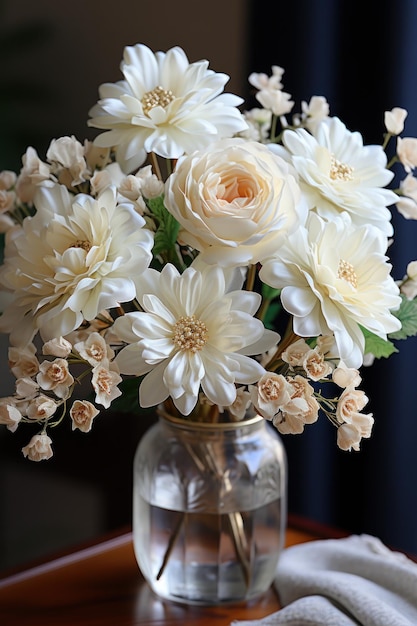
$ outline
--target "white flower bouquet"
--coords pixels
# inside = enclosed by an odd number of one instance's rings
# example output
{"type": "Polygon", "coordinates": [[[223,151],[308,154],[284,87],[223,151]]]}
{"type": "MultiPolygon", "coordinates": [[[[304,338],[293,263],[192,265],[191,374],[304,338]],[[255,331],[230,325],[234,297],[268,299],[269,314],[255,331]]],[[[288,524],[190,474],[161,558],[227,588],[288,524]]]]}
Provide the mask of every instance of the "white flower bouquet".
{"type": "Polygon", "coordinates": [[[73,137],[53,139],[43,161],[32,146],[23,155],[21,172],[0,172],[0,227],[5,236],[4,261],[0,271],[0,284],[7,302],[0,318],[0,331],[10,335],[9,365],[16,379],[16,392],[0,400],[0,422],[12,432],[25,423],[35,430],[22,454],[36,461],[52,456],[52,430],[69,416],[73,428],[88,432],[101,408],[121,406],[137,387],[139,407],[165,406],[189,419],[220,421],[225,410],[232,420],[241,420],[251,408],[275,425],[280,433],[300,433],[323,413],[337,429],[337,445],[344,450],[359,450],[361,439],[371,435],[373,416],[362,412],[369,399],[359,387],[361,366],[396,351],[395,341],[417,333],[417,261],[411,262],[404,277],[394,280],[387,252],[393,235],[391,205],[407,219],[417,219],[417,138],[401,137],[407,112],[399,107],[385,113],[382,145],[364,145],[361,134],[349,131],[340,119],[330,116],[326,98],[315,96],[296,113],[290,95],[283,91],[281,67],[272,66],[272,75],[252,74],[249,79],[260,107],[245,108],[242,98],[223,92],[229,77],[211,70],[207,61],[190,63],[180,47],[157,53],[140,44],[125,48],[121,70],[125,79],[100,86],[100,99],[90,112],[89,126],[104,131],[83,144],[73,137]],[[397,190],[390,189],[393,163],[399,162],[405,174],[397,190]],[[395,144],[389,163],[386,151],[395,144]]]}

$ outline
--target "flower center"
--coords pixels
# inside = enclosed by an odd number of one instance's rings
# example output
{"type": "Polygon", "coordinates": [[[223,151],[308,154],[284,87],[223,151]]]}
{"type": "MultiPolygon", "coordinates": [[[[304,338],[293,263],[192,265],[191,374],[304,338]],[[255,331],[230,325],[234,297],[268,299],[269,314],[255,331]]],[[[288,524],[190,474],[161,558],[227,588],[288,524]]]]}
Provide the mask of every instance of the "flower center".
{"type": "Polygon", "coordinates": [[[179,350],[186,351],[196,352],[202,349],[208,340],[208,331],[204,322],[195,318],[195,314],[191,316],[183,316],[178,319],[174,326],[173,342],[177,346],[179,350]]]}
{"type": "Polygon", "coordinates": [[[92,246],[91,243],[87,240],[77,240],[69,247],[76,248],[80,248],[86,251],[87,252],[89,252],[92,246]]]}
{"type": "Polygon", "coordinates": [[[141,100],[142,105],[144,114],[147,115],[151,109],[157,106],[160,106],[164,108],[168,106],[168,104],[174,100],[174,96],[171,90],[166,90],[161,86],[157,86],[152,90],[144,94],[141,100]]]}
{"type": "Polygon", "coordinates": [[[64,372],[62,367],[56,364],[51,364],[51,365],[48,369],[48,376],[51,380],[55,382],[59,382],[65,379],[65,372],[64,372]]]}
{"type": "Polygon", "coordinates": [[[332,154],[331,158],[330,177],[333,181],[334,180],[348,181],[353,180],[353,173],[354,169],[350,166],[346,164],[339,161],[332,154]]]}
{"type": "Polygon", "coordinates": [[[357,277],[356,273],[352,264],[342,259],[339,261],[338,274],[338,278],[346,281],[351,284],[352,287],[355,288],[357,287],[357,277]]]}
{"type": "Polygon", "coordinates": [[[275,381],[269,378],[262,385],[262,390],[266,397],[271,401],[278,400],[282,393],[282,386],[275,381]]]}
{"type": "Polygon", "coordinates": [[[105,356],[104,351],[101,346],[100,346],[96,344],[91,345],[87,351],[87,352],[90,356],[96,360],[103,360],[104,356],[105,356]]]}
{"type": "Polygon", "coordinates": [[[112,389],[112,379],[109,373],[104,369],[106,368],[101,368],[98,374],[97,381],[97,385],[101,392],[105,394],[110,396],[112,389]]]}

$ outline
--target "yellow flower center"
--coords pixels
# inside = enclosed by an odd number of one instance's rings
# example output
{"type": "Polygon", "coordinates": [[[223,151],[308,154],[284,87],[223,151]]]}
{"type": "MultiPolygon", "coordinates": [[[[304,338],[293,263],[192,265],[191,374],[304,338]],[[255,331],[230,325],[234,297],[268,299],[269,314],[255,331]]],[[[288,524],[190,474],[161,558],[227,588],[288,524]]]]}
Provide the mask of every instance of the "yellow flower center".
{"type": "Polygon", "coordinates": [[[147,115],[151,109],[157,106],[160,106],[164,108],[168,106],[168,104],[174,100],[174,96],[171,90],[166,90],[161,86],[157,86],[152,90],[144,94],[141,100],[142,105],[144,114],[147,115]]]}
{"type": "Polygon", "coordinates": [[[352,287],[355,288],[357,287],[357,277],[356,273],[352,264],[340,258],[338,270],[338,278],[346,281],[351,284],[352,287]]]}
{"type": "Polygon", "coordinates": [[[353,167],[339,161],[332,154],[331,158],[330,177],[333,181],[334,180],[348,181],[353,180],[353,174],[354,170],[353,167]]]}
{"type": "Polygon", "coordinates": [[[174,326],[173,342],[177,346],[179,350],[186,351],[196,352],[202,349],[208,340],[208,331],[204,322],[195,318],[195,314],[191,316],[181,316],[177,321],[174,326]]]}
{"type": "Polygon", "coordinates": [[[87,240],[77,240],[69,247],[76,248],[80,248],[86,251],[87,252],[89,252],[92,246],[91,243],[87,240]]]}

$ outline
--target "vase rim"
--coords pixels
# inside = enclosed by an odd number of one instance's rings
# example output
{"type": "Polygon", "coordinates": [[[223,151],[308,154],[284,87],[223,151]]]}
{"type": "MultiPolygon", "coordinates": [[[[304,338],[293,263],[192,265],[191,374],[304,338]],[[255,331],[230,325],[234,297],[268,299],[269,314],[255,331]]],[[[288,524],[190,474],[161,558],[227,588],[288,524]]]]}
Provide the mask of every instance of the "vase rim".
{"type": "Polygon", "coordinates": [[[261,415],[257,414],[249,418],[233,422],[224,422],[220,421],[216,422],[201,422],[174,416],[167,411],[159,407],[157,410],[157,414],[168,422],[180,426],[191,429],[197,429],[208,430],[212,429],[225,430],[233,430],[259,423],[265,419],[261,415]]]}

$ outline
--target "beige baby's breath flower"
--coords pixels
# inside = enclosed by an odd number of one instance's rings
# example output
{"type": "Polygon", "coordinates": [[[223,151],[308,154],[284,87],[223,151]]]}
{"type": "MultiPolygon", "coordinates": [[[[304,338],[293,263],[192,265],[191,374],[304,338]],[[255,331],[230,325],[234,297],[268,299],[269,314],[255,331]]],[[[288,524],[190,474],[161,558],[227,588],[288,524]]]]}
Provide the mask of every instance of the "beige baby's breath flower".
{"type": "Polygon", "coordinates": [[[256,411],[266,419],[271,420],[274,416],[291,398],[292,388],[288,381],[283,375],[272,372],[266,372],[259,380],[257,386],[250,387],[251,393],[251,399],[256,411]]]}
{"type": "Polygon", "coordinates": [[[16,182],[16,193],[21,201],[27,203],[32,204],[36,192],[41,184],[50,180],[50,167],[39,158],[35,149],[31,147],[28,147],[25,154],[22,158],[23,167],[22,168],[16,182]]]}
{"type": "Polygon", "coordinates": [[[336,414],[337,419],[340,424],[345,423],[351,423],[362,410],[368,402],[368,398],[363,390],[356,389],[351,387],[347,387],[340,396],[337,403],[336,414]]]}
{"type": "Polygon", "coordinates": [[[12,171],[8,170],[4,170],[0,172],[0,190],[9,190],[15,185],[17,178],[16,173],[12,171]]]}
{"type": "Polygon", "coordinates": [[[348,368],[341,360],[337,367],[333,370],[332,377],[333,381],[341,388],[354,387],[358,387],[362,379],[358,370],[354,368],[348,368]]]}
{"type": "Polygon", "coordinates": [[[371,414],[367,415],[360,413],[355,416],[351,423],[344,423],[337,429],[337,444],[340,449],[347,451],[352,450],[359,451],[362,438],[370,438],[374,421],[374,420],[371,414]]]}
{"type": "Polygon", "coordinates": [[[16,394],[19,398],[24,399],[29,399],[34,397],[38,393],[39,387],[38,383],[30,377],[24,377],[17,379],[16,384],[16,394]]]}
{"type": "Polygon", "coordinates": [[[402,133],[404,129],[404,122],[408,114],[407,110],[399,107],[395,107],[389,111],[385,111],[384,116],[384,123],[387,130],[390,134],[394,135],[398,135],[402,133]]]}
{"type": "Polygon", "coordinates": [[[400,290],[402,294],[412,301],[417,295],[417,261],[412,261],[408,264],[406,274],[403,279],[400,285],[400,290]]]}
{"type": "Polygon", "coordinates": [[[12,398],[1,398],[0,403],[0,424],[5,425],[11,432],[15,432],[22,418],[22,414],[19,410],[14,404],[12,398]]]}
{"type": "Polygon", "coordinates": [[[309,378],[314,381],[318,381],[327,377],[332,371],[332,367],[330,363],[326,361],[324,356],[317,347],[309,350],[305,355],[302,364],[305,371],[308,377],[309,378]]]}
{"type": "Polygon", "coordinates": [[[302,366],[305,355],[311,350],[305,339],[299,338],[288,346],[282,353],[281,357],[283,361],[287,363],[292,368],[299,366],[302,366]]]}
{"type": "Polygon", "coordinates": [[[318,419],[319,405],[314,395],[314,390],[307,379],[298,375],[294,377],[287,377],[291,390],[290,400],[283,406],[280,412],[273,418],[272,422],[281,434],[298,434],[302,433],[306,424],[314,423],[318,419]]]}
{"type": "Polygon", "coordinates": [[[31,343],[23,347],[17,347],[11,346],[8,351],[8,356],[9,366],[12,372],[15,376],[17,378],[34,376],[39,370],[39,362],[36,353],[36,347],[31,343]]]}
{"type": "Polygon", "coordinates": [[[117,386],[122,381],[122,377],[119,374],[116,364],[112,363],[108,365],[106,361],[106,364],[99,364],[94,367],[92,373],[92,385],[96,393],[95,402],[107,408],[109,408],[113,400],[123,394],[117,386]]]}
{"type": "Polygon", "coordinates": [[[90,178],[90,175],[84,155],[84,146],[73,136],[65,136],[52,140],[46,154],[47,161],[50,162],[51,172],[56,175],[58,179],[68,186],[75,186],[80,184],[90,178]]]}
{"type": "Polygon", "coordinates": [[[308,103],[304,101],[301,104],[302,111],[306,126],[313,134],[321,122],[329,117],[329,105],[325,97],[321,96],[313,96],[308,103]]]}
{"type": "Polygon", "coordinates": [[[13,210],[15,204],[16,196],[15,192],[13,191],[0,190],[0,213],[5,213],[13,210]]]}
{"type": "Polygon", "coordinates": [[[74,383],[74,379],[69,370],[68,363],[65,359],[58,358],[53,361],[44,360],[41,364],[36,379],[41,388],[47,391],[52,391],[60,398],[64,398],[68,397],[69,387],[74,383]]]}
{"type": "Polygon", "coordinates": [[[110,361],[114,356],[114,352],[110,346],[106,342],[104,338],[97,332],[91,332],[84,341],[75,343],[74,347],[82,358],[84,359],[94,367],[99,364],[105,361],[110,361]]]}
{"type": "Polygon", "coordinates": [[[52,441],[50,437],[45,433],[41,433],[32,437],[28,445],[22,448],[22,454],[30,460],[35,461],[47,460],[53,456],[52,446],[51,448],[52,441]]]}
{"type": "Polygon", "coordinates": [[[29,419],[36,421],[43,421],[49,419],[53,415],[54,415],[58,407],[58,403],[52,399],[42,394],[33,399],[29,402],[26,410],[26,414],[29,419]]]}
{"type": "Polygon", "coordinates": [[[417,167],[417,138],[411,137],[403,137],[405,138],[397,137],[397,155],[404,168],[407,173],[409,173],[417,167]]]}
{"type": "Polygon", "coordinates": [[[319,405],[316,399],[312,396],[306,396],[306,409],[297,413],[289,413],[284,410],[273,419],[273,424],[281,434],[301,434],[304,430],[305,425],[314,423],[318,419],[319,405]]]}
{"type": "Polygon", "coordinates": [[[63,337],[54,338],[44,343],[42,349],[42,354],[46,356],[54,356],[63,358],[67,357],[70,353],[72,349],[72,345],[67,339],[63,337]]]}
{"type": "Polygon", "coordinates": [[[99,414],[99,410],[89,401],[84,401],[76,400],[73,404],[71,408],[69,413],[72,421],[72,430],[78,429],[83,432],[88,432],[91,430],[94,417],[95,417],[99,414]]]}
{"type": "Polygon", "coordinates": [[[398,199],[396,204],[398,212],[406,219],[417,220],[417,178],[410,173],[409,172],[404,179],[400,181],[400,190],[401,194],[398,199]]]}

